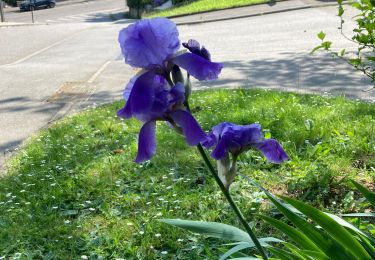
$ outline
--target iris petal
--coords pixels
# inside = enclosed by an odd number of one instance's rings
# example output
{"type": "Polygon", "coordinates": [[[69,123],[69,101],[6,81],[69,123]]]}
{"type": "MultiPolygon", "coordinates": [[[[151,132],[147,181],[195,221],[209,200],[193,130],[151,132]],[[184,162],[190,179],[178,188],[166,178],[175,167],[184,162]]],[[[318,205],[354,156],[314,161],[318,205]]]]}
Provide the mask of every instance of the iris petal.
{"type": "Polygon", "coordinates": [[[155,99],[155,91],[159,88],[164,84],[164,79],[162,80],[158,79],[161,78],[152,71],[148,71],[137,77],[131,87],[131,81],[127,87],[127,89],[132,88],[128,96],[128,99],[124,107],[118,111],[117,116],[125,118],[129,118],[133,116],[143,118],[149,113],[151,109],[155,99]]]}
{"type": "Polygon", "coordinates": [[[224,157],[227,152],[228,152],[228,148],[226,144],[225,140],[221,139],[218,143],[213,151],[212,151],[211,155],[214,159],[219,160],[224,157]]]}
{"type": "Polygon", "coordinates": [[[155,134],[156,122],[154,121],[149,121],[143,125],[140,131],[138,141],[138,153],[135,162],[139,163],[143,161],[151,159],[152,157],[156,152],[156,138],[155,134]]]}
{"type": "Polygon", "coordinates": [[[126,63],[134,67],[145,68],[150,68],[153,66],[163,66],[164,62],[176,52],[179,48],[180,43],[178,37],[179,34],[175,24],[170,20],[163,18],[156,18],[152,19],[144,19],[130,25],[120,31],[118,39],[126,63]]]}
{"type": "Polygon", "coordinates": [[[192,146],[198,145],[201,142],[205,140],[206,136],[206,135],[198,123],[195,119],[189,112],[182,110],[176,110],[170,114],[171,118],[182,128],[183,133],[186,138],[187,143],[192,146]]]}
{"type": "Polygon", "coordinates": [[[172,59],[172,62],[186,70],[192,76],[199,80],[210,80],[217,79],[223,67],[220,63],[211,62],[193,53],[184,53],[177,56],[172,59]]]}
{"type": "Polygon", "coordinates": [[[263,153],[267,160],[273,163],[279,164],[289,159],[287,155],[279,143],[274,139],[267,139],[255,145],[255,146],[259,151],[263,153]]]}

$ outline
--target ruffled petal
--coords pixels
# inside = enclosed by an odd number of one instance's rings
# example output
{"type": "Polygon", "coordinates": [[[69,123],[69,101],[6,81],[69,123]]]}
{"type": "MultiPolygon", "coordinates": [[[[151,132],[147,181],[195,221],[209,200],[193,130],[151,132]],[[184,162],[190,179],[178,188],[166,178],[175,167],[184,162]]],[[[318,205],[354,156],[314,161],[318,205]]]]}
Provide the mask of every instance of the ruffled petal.
{"type": "Polygon", "coordinates": [[[124,118],[129,118],[133,116],[145,117],[149,112],[154,102],[155,96],[155,91],[159,84],[164,84],[159,82],[154,78],[159,77],[152,71],[148,71],[131,80],[126,88],[131,88],[127,101],[124,107],[118,111],[117,116],[124,118]],[[132,84],[133,79],[133,86],[132,84]]]}
{"type": "Polygon", "coordinates": [[[120,31],[118,40],[126,63],[134,67],[143,68],[150,68],[154,66],[163,66],[165,61],[175,53],[179,48],[180,42],[178,38],[179,33],[178,32],[175,24],[171,21],[165,18],[155,18],[153,19],[144,19],[130,25],[120,31]]]}
{"type": "Polygon", "coordinates": [[[289,159],[288,155],[285,152],[279,143],[274,139],[267,139],[263,141],[255,145],[254,145],[259,151],[263,153],[267,160],[273,163],[279,164],[289,159]]]}
{"type": "Polygon", "coordinates": [[[198,145],[201,142],[205,140],[206,136],[206,135],[198,123],[195,119],[189,112],[182,110],[176,110],[170,114],[170,116],[182,129],[184,135],[188,144],[192,146],[198,145]]]}
{"type": "Polygon", "coordinates": [[[143,125],[140,131],[138,139],[138,153],[135,162],[139,163],[143,161],[151,159],[152,157],[156,152],[156,136],[155,132],[156,128],[156,122],[154,121],[149,121],[143,125]]]}
{"type": "Polygon", "coordinates": [[[192,76],[199,80],[210,80],[217,79],[223,67],[223,65],[219,63],[211,62],[193,53],[184,53],[177,56],[172,59],[172,62],[186,70],[192,76]]]}

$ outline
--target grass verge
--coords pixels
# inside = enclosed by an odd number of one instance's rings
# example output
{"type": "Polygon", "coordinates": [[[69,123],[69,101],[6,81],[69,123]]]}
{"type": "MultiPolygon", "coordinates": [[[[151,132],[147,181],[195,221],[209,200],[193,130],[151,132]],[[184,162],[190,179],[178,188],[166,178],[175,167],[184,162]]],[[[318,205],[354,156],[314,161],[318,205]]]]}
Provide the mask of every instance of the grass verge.
{"type": "Polygon", "coordinates": [[[198,0],[179,6],[173,7],[169,9],[153,12],[145,15],[145,17],[171,17],[181,15],[187,15],[201,12],[218,10],[235,7],[239,7],[248,5],[252,5],[262,3],[270,2],[270,0],[198,0]]]}
{"type": "MultiPolygon", "coordinates": [[[[137,147],[137,135],[141,125],[135,120],[121,121],[114,113],[123,103],[115,103],[75,115],[58,122],[32,139],[11,161],[8,175],[0,180],[0,256],[7,258],[15,257],[76,259],[80,257],[94,259],[123,258],[128,259],[187,259],[216,258],[225,247],[216,240],[206,239],[160,223],[156,219],[169,218],[214,221],[240,226],[203,164],[196,149],[187,146],[182,137],[177,135],[163,123],[159,123],[157,130],[158,153],[151,161],[138,165],[133,163],[137,147]]],[[[280,141],[292,160],[282,165],[271,165],[257,151],[250,151],[240,157],[239,171],[252,177],[275,193],[281,193],[301,198],[320,208],[324,207],[334,212],[344,212],[356,210],[357,195],[344,191],[348,178],[354,178],[368,184],[374,183],[375,161],[375,105],[342,99],[259,90],[219,90],[195,92],[192,97],[192,107],[199,122],[207,130],[219,122],[228,121],[243,124],[258,122],[262,124],[266,137],[274,137],[280,141]]],[[[243,180],[237,178],[231,192],[250,222],[252,213],[267,209],[263,195],[243,180]]],[[[270,231],[262,224],[256,228],[259,235],[264,235],[270,231]]]]}

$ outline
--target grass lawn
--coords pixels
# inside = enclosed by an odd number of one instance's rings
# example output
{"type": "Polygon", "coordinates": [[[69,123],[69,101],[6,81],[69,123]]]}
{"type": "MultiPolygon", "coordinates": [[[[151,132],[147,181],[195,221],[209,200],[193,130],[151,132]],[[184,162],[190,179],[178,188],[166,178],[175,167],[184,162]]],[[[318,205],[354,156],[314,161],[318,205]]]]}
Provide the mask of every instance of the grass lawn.
{"type": "MultiPolygon", "coordinates": [[[[240,226],[203,164],[195,148],[188,147],[181,136],[177,135],[163,123],[159,123],[157,129],[158,153],[152,160],[139,165],[133,163],[137,147],[137,135],[141,125],[135,120],[124,121],[118,118],[115,111],[122,106],[122,102],[115,103],[81,113],[58,122],[32,139],[11,161],[8,175],[0,180],[0,257],[10,258],[16,256],[24,258],[69,259],[89,258],[94,259],[112,259],[116,258],[135,259],[215,259],[226,247],[218,240],[206,238],[160,223],[156,219],[167,218],[214,221],[240,226]]],[[[261,123],[267,137],[274,137],[280,141],[292,160],[282,165],[269,164],[257,151],[250,151],[240,157],[239,171],[253,178],[275,193],[297,197],[314,205],[332,212],[352,212],[358,210],[356,202],[360,196],[347,191],[355,189],[349,185],[349,177],[368,185],[374,184],[375,172],[375,105],[335,98],[258,90],[219,90],[193,92],[191,108],[205,130],[222,121],[246,124],[257,122],[261,123]]],[[[252,221],[252,213],[271,210],[269,204],[265,203],[263,194],[242,179],[238,178],[232,186],[232,193],[248,220],[252,221]]],[[[258,221],[256,228],[257,235],[266,236],[273,230],[258,221]]]]}
{"type": "Polygon", "coordinates": [[[248,5],[263,3],[269,2],[271,0],[199,0],[191,2],[186,4],[168,9],[150,13],[145,15],[145,17],[169,17],[173,16],[197,13],[205,11],[218,10],[233,7],[238,7],[248,5]]]}

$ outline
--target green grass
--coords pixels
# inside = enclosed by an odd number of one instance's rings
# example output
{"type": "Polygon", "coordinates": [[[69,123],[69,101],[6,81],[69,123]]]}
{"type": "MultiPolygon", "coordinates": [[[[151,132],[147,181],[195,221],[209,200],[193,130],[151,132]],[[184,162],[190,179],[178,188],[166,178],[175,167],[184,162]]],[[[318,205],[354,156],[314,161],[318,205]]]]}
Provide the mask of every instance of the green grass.
{"type": "Polygon", "coordinates": [[[198,0],[179,6],[173,7],[169,9],[150,13],[145,15],[145,17],[169,17],[179,15],[185,15],[197,13],[207,11],[219,10],[227,8],[244,6],[256,4],[269,2],[269,0],[198,0]]]}
{"type": "MultiPolygon", "coordinates": [[[[163,123],[159,123],[157,129],[158,153],[151,161],[138,165],[132,162],[136,155],[137,139],[140,124],[134,120],[123,121],[116,117],[115,112],[123,103],[116,103],[81,113],[58,122],[32,139],[11,161],[8,175],[0,181],[0,256],[56,259],[78,259],[83,255],[91,258],[160,259],[187,259],[216,258],[224,247],[218,240],[204,238],[157,222],[161,218],[181,218],[195,220],[215,221],[240,226],[203,164],[196,149],[187,146],[182,138],[163,123]]],[[[365,183],[374,183],[375,153],[375,105],[340,98],[326,98],[310,95],[301,95],[260,90],[220,90],[195,92],[191,98],[195,116],[206,130],[223,120],[243,124],[261,122],[267,137],[272,136],[280,141],[292,160],[282,165],[270,165],[257,151],[250,151],[240,157],[239,171],[250,176],[275,193],[301,198],[313,205],[336,212],[347,212],[356,210],[357,194],[348,193],[349,178],[354,178],[365,183]]],[[[263,201],[264,196],[243,180],[238,177],[232,188],[232,194],[250,222],[252,212],[263,211],[269,207],[263,201]]],[[[256,231],[260,236],[270,232],[266,225],[258,224],[256,231]]]]}

